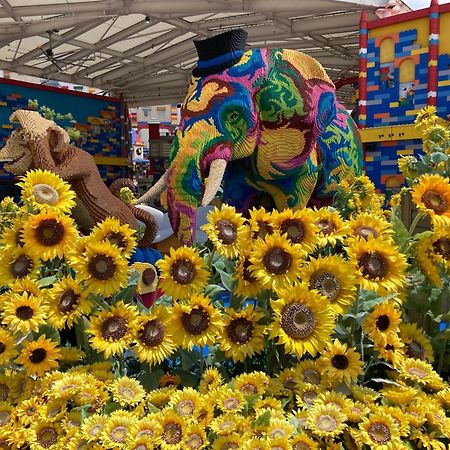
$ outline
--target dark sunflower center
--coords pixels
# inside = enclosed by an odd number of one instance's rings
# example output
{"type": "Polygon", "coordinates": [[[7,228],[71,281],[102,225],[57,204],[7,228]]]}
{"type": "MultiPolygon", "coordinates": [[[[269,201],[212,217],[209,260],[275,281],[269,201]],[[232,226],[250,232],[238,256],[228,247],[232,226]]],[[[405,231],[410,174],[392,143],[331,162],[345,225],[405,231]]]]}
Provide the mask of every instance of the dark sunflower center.
{"type": "Polygon", "coordinates": [[[181,400],[176,406],[176,410],[180,416],[192,416],[195,410],[195,406],[193,402],[190,400],[181,400]]]}
{"type": "Polygon", "coordinates": [[[389,316],[385,315],[381,315],[377,318],[376,323],[376,325],[377,329],[384,332],[385,331],[389,328],[390,324],[390,320],[389,316]]]}
{"type": "Polygon", "coordinates": [[[23,278],[27,275],[32,272],[33,268],[33,260],[26,255],[21,255],[15,259],[10,266],[10,271],[11,275],[15,278],[23,278]]]}
{"type": "Polygon", "coordinates": [[[127,433],[128,431],[126,427],[122,425],[121,425],[114,427],[111,431],[109,435],[112,441],[122,443],[126,438],[127,433]]]}
{"type": "Polygon", "coordinates": [[[148,321],[140,332],[139,336],[142,343],[149,347],[155,347],[159,345],[163,342],[164,338],[165,330],[164,326],[161,321],[155,319],[152,320],[148,321]]]}
{"type": "Polygon", "coordinates": [[[36,439],[37,441],[42,447],[47,448],[51,447],[53,445],[57,442],[58,434],[56,430],[52,427],[48,426],[41,429],[36,433],[36,439]]]}
{"type": "Polygon", "coordinates": [[[254,326],[252,322],[244,317],[232,319],[227,327],[227,334],[230,340],[235,344],[244,344],[248,342],[252,338],[254,326]]]}
{"type": "Polygon", "coordinates": [[[437,214],[443,214],[447,209],[447,201],[441,193],[433,190],[429,190],[424,193],[422,197],[422,200],[426,208],[433,210],[437,214]]]}
{"type": "Polygon", "coordinates": [[[316,225],[323,234],[328,235],[332,233],[336,228],[334,223],[328,220],[324,219],[315,222],[316,225]]]}
{"type": "Polygon", "coordinates": [[[311,446],[308,444],[304,442],[297,442],[299,443],[295,443],[292,448],[294,450],[311,450],[311,446]]]}
{"type": "Polygon", "coordinates": [[[68,289],[60,296],[58,304],[58,307],[61,313],[65,314],[73,310],[78,305],[80,296],[73,291],[72,289],[68,289]]]}
{"type": "Polygon", "coordinates": [[[370,236],[374,236],[372,237],[377,238],[379,237],[379,233],[378,232],[375,228],[368,226],[359,226],[355,228],[354,233],[357,236],[359,236],[367,240],[370,236]]]}
{"type": "Polygon", "coordinates": [[[116,263],[112,257],[104,254],[98,254],[91,258],[88,264],[87,269],[90,275],[99,280],[104,281],[111,279],[114,275],[116,271],[116,263]]]}
{"type": "Polygon", "coordinates": [[[150,268],[147,268],[143,271],[142,276],[142,280],[145,285],[151,285],[154,281],[156,277],[156,274],[154,270],[150,268]]]}
{"type": "Polygon", "coordinates": [[[339,370],[346,370],[349,366],[349,361],[346,355],[338,354],[334,355],[331,361],[333,366],[334,367],[339,370]]]}
{"type": "Polygon", "coordinates": [[[221,219],[216,223],[216,227],[218,232],[218,238],[223,244],[228,245],[232,244],[236,241],[237,237],[237,232],[236,225],[230,221],[226,219],[221,219]]]}
{"type": "Polygon", "coordinates": [[[317,418],[316,426],[321,430],[328,431],[326,432],[331,432],[335,430],[337,426],[337,422],[335,418],[332,416],[327,414],[323,414],[317,418]]]}
{"type": "Polygon", "coordinates": [[[314,391],[305,391],[302,395],[301,397],[304,402],[311,405],[314,403],[318,396],[318,394],[314,391]]]}
{"type": "Polygon", "coordinates": [[[41,348],[36,348],[38,349],[34,349],[29,356],[29,360],[34,364],[38,364],[44,361],[47,355],[47,353],[45,349],[41,348]]]}
{"type": "Polygon", "coordinates": [[[287,389],[293,390],[294,389],[297,387],[297,383],[295,378],[291,376],[289,376],[285,378],[283,382],[283,386],[287,389]]]}
{"type": "Polygon", "coordinates": [[[109,232],[105,237],[104,239],[109,241],[111,244],[116,246],[122,249],[126,248],[127,244],[127,241],[123,233],[119,232],[109,232]]]}
{"type": "Polygon", "coordinates": [[[258,229],[258,231],[255,231],[253,235],[253,239],[259,238],[264,239],[266,235],[270,235],[273,234],[273,228],[269,223],[259,220],[261,221],[257,221],[258,229]]]}
{"type": "Polygon", "coordinates": [[[175,444],[179,443],[182,439],[182,430],[180,425],[176,423],[170,422],[164,426],[163,433],[163,437],[164,441],[168,444],[175,444]]]}
{"type": "Polygon", "coordinates": [[[102,337],[106,340],[114,340],[112,341],[118,340],[124,337],[128,330],[128,322],[124,317],[120,316],[115,316],[107,318],[102,324],[101,327],[101,331],[102,337]]]}
{"type": "Polygon", "coordinates": [[[245,394],[249,395],[252,394],[257,394],[258,390],[256,386],[253,384],[249,382],[243,384],[240,390],[245,394]]]}
{"type": "Polygon", "coordinates": [[[385,347],[386,352],[387,351],[391,351],[393,352],[395,351],[395,347],[393,345],[389,344],[388,343],[385,347]]]}
{"type": "Polygon", "coordinates": [[[409,357],[417,359],[424,360],[426,356],[426,352],[424,348],[418,341],[412,339],[412,343],[407,344],[406,355],[409,357]]]}
{"type": "Polygon", "coordinates": [[[183,313],[181,317],[181,321],[184,329],[190,334],[194,335],[198,335],[206,331],[209,325],[210,317],[207,311],[202,308],[198,307],[193,309],[188,313],[183,313]]]}
{"type": "Polygon", "coordinates": [[[450,239],[446,238],[440,238],[433,243],[433,247],[436,253],[437,253],[443,257],[443,258],[448,259],[450,258],[450,239]]]}
{"type": "Polygon", "coordinates": [[[255,282],[257,280],[254,276],[250,269],[251,264],[250,260],[246,258],[243,263],[243,265],[242,276],[245,281],[249,283],[255,282]]]}
{"type": "Polygon", "coordinates": [[[368,277],[370,279],[383,278],[387,275],[388,271],[388,261],[384,256],[379,253],[364,253],[360,258],[359,265],[362,269],[363,275],[368,277]]]}
{"type": "Polygon", "coordinates": [[[201,435],[194,433],[189,436],[186,443],[187,447],[194,450],[199,448],[204,444],[203,439],[201,436],[201,435]]]}
{"type": "Polygon", "coordinates": [[[372,424],[371,424],[368,429],[368,433],[373,441],[374,441],[380,444],[383,444],[391,440],[391,434],[390,430],[388,426],[382,423],[377,422],[372,424]]]}
{"type": "Polygon", "coordinates": [[[304,225],[301,221],[294,219],[287,219],[281,224],[280,228],[282,234],[286,233],[290,241],[297,244],[302,242],[305,234],[305,229],[304,225]]]}
{"type": "Polygon", "coordinates": [[[196,270],[194,264],[190,261],[186,259],[179,259],[174,262],[171,267],[170,272],[172,279],[179,284],[186,285],[192,282],[195,278],[196,274],[196,270]]]}
{"type": "Polygon", "coordinates": [[[292,261],[291,255],[283,249],[279,247],[273,247],[265,254],[263,258],[263,262],[264,266],[269,273],[276,275],[281,275],[285,273],[290,269],[292,261]]]}
{"type": "Polygon", "coordinates": [[[36,229],[36,238],[38,242],[42,245],[50,247],[56,245],[61,242],[64,236],[65,230],[64,226],[56,219],[46,219],[39,223],[36,229]]]}
{"type": "Polygon", "coordinates": [[[319,372],[313,369],[306,369],[303,374],[304,380],[306,382],[312,384],[320,384],[321,377],[319,372]]]}
{"type": "Polygon", "coordinates": [[[309,307],[300,303],[291,303],[283,308],[281,316],[281,326],[288,336],[294,339],[307,339],[313,334],[316,325],[316,321],[313,313],[309,307]]]}
{"type": "Polygon", "coordinates": [[[309,288],[317,290],[321,295],[327,297],[331,301],[335,300],[339,293],[340,289],[340,284],[338,279],[333,273],[329,272],[315,272],[310,278],[309,288]]]}
{"type": "Polygon", "coordinates": [[[34,311],[30,306],[25,305],[18,307],[16,310],[16,316],[20,319],[24,321],[30,320],[33,316],[34,315],[34,311]]]}
{"type": "Polygon", "coordinates": [[[3,354],[6,349],[6,345],[2,342],[0,342],[0,354],[3,354]]]}

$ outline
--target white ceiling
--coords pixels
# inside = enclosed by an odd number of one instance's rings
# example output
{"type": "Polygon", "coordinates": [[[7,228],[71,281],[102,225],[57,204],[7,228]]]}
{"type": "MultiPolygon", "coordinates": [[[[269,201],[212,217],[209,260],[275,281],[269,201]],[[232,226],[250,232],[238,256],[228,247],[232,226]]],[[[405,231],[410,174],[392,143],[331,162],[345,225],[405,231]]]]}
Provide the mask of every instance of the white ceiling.
{"type": "MultiPolygon", "coordinates": [[[[327,70],[332,79],[357,75],[358,63],[358,26],[361,9],[367,9],[370,17],[376,8],[386,4],[387,0],[101,0],[45,0],[45,4],[37,0],[0,0],[0,68],[32,76],[95,87],[115,95],[122,94],[130,106],[175,103],[183,100],[191,72],[196,63],[196,52],[191,39],[213,35],[230,28],[243,27],[249,32],[248,47],[281,47],[299,49],[318,59],[327,70]],[[53,63],[47,54],[50,48],[53,53],[53,63]]],[[[339,90],[339,98],[349,105],[353,91],[350,86],[339,90]]]]}

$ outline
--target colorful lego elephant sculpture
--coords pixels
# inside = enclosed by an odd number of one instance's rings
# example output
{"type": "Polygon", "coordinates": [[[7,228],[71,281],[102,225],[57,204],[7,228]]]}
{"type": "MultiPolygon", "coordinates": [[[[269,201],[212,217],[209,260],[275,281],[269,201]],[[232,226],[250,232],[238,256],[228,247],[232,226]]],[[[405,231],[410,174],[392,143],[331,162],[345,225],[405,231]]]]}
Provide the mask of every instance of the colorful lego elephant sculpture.
{"type": "Polygon", "coordinates": [[[242,211],[261,204],[279,209],[304,207],[311,201],[322,201],[332,197],[332,184],[362,171],[362,151],[357,127],[345,109],[337,103],[334,85],[319,62],[300,52],[287,49],[252,49],[244,52],[247,34],[244,30],[232,30],[204,40],[194,41],[199,57],[181,112],[181,121],[171,150],[168,170],[154,186],[137,201],[143,204],[166,189],[170,222],[180,241],[186,244],[192,243],[194,238],[196,208],[209,203],[223,184],[223,201],[242,211]]]}

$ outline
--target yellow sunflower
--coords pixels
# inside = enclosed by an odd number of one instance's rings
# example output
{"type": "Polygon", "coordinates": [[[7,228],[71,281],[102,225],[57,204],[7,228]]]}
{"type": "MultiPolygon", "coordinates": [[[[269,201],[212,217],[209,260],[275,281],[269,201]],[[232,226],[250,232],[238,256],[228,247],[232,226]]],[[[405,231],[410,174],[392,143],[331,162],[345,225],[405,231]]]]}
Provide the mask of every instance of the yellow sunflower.
{"type": "Polygon", "coordinates": [[[170,255],[165,255],[164,260],[160,260],[156,263],[161,272],[161,278],[160,287],[166,294],[171,296],[175,300],[184,299],[195,293],[202,291],[207,284],[209,275],[205,262],[200,256],[197,250],[193,248],[182,246],[177,249],[171,248],[170,255]]]}
{"type": "Polygon", "coordinates": [[[130,228],[128,224],[121,224],[119,220],[112,217],[108,217],[102,222],[96,225],[91,232],[91,236],[92,240],[98,242],[103,241],[107,241],[118,248],[123,256],[130,257],[136,245],[136,239],[135,235],[136,231],[130,228]]]}
{"type": "Polygon", "coordinates": [[[158,421],[158,414],[147,414],[147,415],[134,424],[131,431],[131,435],[136,439],[144,437],[151,438],[155,444],[157,444],[161,435],[161,428],[158,421]]]}
{"type": "Polygon", "coordinates": [[[16,408],[18,418],[21,424],[26,425],[24,426],[30,425],[37,420],[40,414],[40,410],[43,400],[38,396],[34,396],[22,401],[16,408]]]}
{"type": "Polygon", "coordinates": [[[241,251],[240,256],[235,270],[234,277],[235,284],[236,283],[234,292],[243,298],[256,298],[259,293],[263,290],[263,287],[258,279],[252,272],[250,269],[251,265],[250,256],[250,251],[241,251]]]}
{"type": "Polygon", "coordinates": [[[319,385],[314,385],[307,383],[303,383],[299,385],[296,397],[296,404],[299,408],[308,409],[312,407],[318,399],[321,388],[319,385]]]}
{"type": "Polygon", "coordinates": [[[319,450],[319,443],[302,431],[301,433],[294,437],[291,442],[292,444],[292,449],[295,450],[319,450]]]}
{"type": "Polygon", "coordinates": [[[265,288],[271,289],[276,291],[291,286],[294,281],[298,279],[299,275],[299,269],[304,253],[298,245],[292,245],[288,240],[286,236],[282,236],[278,234],[266,235],[265,240],[258,240],[255,244],[250,256],[250,260],[252,264],[249,268],[252,272],[265,288]]]}
{"type": "Polygon", "coordinates": [[[364,403],[359,401],[355,401],[348,411],[347,413],[348,415],[348,420],[351,422],[358,423],[371,412],[370,408],[364,403]]]}
{"type": "Polygon", "coordinates": [[[368,238],[368,240],[353,240],[347,250],[351,262],[359,275],[359,280],[362,287],[369,290],[373,290],[382,295],[401,290],[405,282],[406,259],[404,255],[400,253],[398,248],[393,245],[388,241],[381,239],[368,238]]]}
{"type": "Polygon", "coordinates": [[[46,335],[42,335],[35,341],[24,341],[22,351],[15,361],[24,366],[28,375],[35,375],[42,376],[45,372],[56,368],[59,365],[57,361],[60,357],[60,353],[57,348],[58,344],[50,339],[46,339],[46,335]]]}
{"type": "Polygon", "coordinates": [[[227,435],[216,438],[213,443],[211,449],[214,450],[227,450],[238,449],[241,447],[243,439],[241,435],[237,433],[232,433],[227,435]]]}
{"type": "Polygon", "coordinates": [[[96,243],[92,242],[87,245],[85,258],[81,260],[74,262],[73,266],[77,273],[77,278],[86,282],[87,289],[91,292],[107,297],[117,292],[126,285],[128,278],[128,266],[127,261],[120,253],[119,249],[108,242],[102,242],[96,243]]]}
{"type": "Polygon", "coordinates": [[[224,204],[220,209],[216,207],[208,213],[207,218],[208,223],[200,227],[207,235],[215,247],[217,252],[228,259],[233,259],[238,256],[240,247],[244,242],[245,238],[248,234],[244,226],[245,220],[240,213],[237,213],[235,208],[224,204]]]}
{"type": "Polygon", "coordinates": [[[202,373],[200,382],[199,386],[199,390],[202,394],[206,394],[209,392],[213,391],[218,388],[223,384],[223,378],[219,371],[214,367],[210,367],[202,373]]]}
{"type": "Polygon", "coordinates": [[[173,340],[177,345],[190,350],[195,346],[201,347],[213,344],[216,340],[222,329],[222,318],[221,314],[212,304],[210,299],[203,295],[195,294],[190,297],[189,302],[183,304],[175,303],[172,309],[172,321],[171,328],[173,335],[173,340]]]}
{"type": "Polygon", "coordinates": [[[241,392],[245,395],[253,395],[257,394],[259,395],[264,394],[267,390],[269,386],[269,377],[265,373],[261,372],[252,372],[250,373],[244,373],[238,376],[234,380],[234,385],[237,390],[241,392]]]}
{"type": "Polygon", "coordinates": [[[400,438],[399,429],[392,418],[388,415],[379,414],[373,413],[366,418],[359,424],[360,434],[359,433],[360,441],[368,446],[372,449],[383,450],[398,450],[400,443],[400,438]]]}
{"type": "MultiPolygon", "coordinates": [[[[408,156],[404,156],[400,157],[397,161],[398,168],[401,174],[411,183],[414,179],[418,177],[418,173],[417,166],[418,161],[416,157],[410,155],[408,156]]],[[[398,193],[391,197],[390,206],[396,206],[400,205],[401,201],[401,195],[399,198],[398,193]]]]}
{"type": "Polygon", "coordinates": [[[184,419],[173,411],[167,410],[162,414],[160,416],[160,423],[162,430],[160,445],[162,450],[181,450],[184,445],[184,440],[186,432],[186,423],[184,419]]]}
{"type": "Polygon", "coordinates": [[[399,325],[400,331],[400,336],[405,345],[405,353],[407,357],[433,362],[434,358],[432,345],[430,340],[423,330],[413,323],[402,323],[399,325]]]}
{"type": "Polygon", "coordinates": [[[142,435],[144,436],[134,438],[129,442],[128,447],[129,450],[153,450],[158,443],[158,441],[153,438],[146,435],[142,435]]]}
{"type": "Polygon", "coordinates": [[[17,280],[24,279],[25,277],[34,278],[36,275],[39,267],[38,258],[34,257],[23,249],[17,247],[16,249],[2,250],[0,257],[0,285],[8,286],[13,284],[17,280]]]}
{"type": "Polygon", "coordinates": [[[75,206],[75,194],[71,189],[70,185],[52,171],[38,169],[29,171],[27,173],[17,185],[22,188],[21,198],[23,203],[28,203],[38,210],[55,210],[65,214],[70,213],[71,209],[75,206]]]}
{"type": "Polygon", "coordinates": [[[134,336],[133,340],[134,344],[133,348],[138,359],[142,362],[146,362],[151,365],[159,364],[176,350],[176,346],[173,340],[173,334],[170,325],[171,310],[163,305],[154,305],[147,316],[141,316],[138,324],[135,328],[134,336]]]}
{"type": "Polygon", "coordinates": [[[429,249],[432,256],[434,260],[442,265],[448,274],[450,271],[450,221],[449,224],[445,226],[434,226],[432,237],[429,237],[430,245],[429,249]]]}
{"type": "Polygon", "coordinates": [[[104,352],[106,359],[112,355],[116,354],[120,354],[129,347],[132,337],[137,325],[137,319],[138,313],[136,307],[126,304],[122,301],[119,301],[109,310],[102,311],[90,317],[90,326],[86,331],[91,334],[90,341],[92,347],[98,352],[104,352]]]}
{"type": "Polygon", "coordinates": [[[405,358],[400,364],[399,369],[400,373],[400,377],[405,380],[410,380],[416,383],[423,385],[429,384],[436,375],[431,364],[417,359],[409,358],[405,358]]]}
{"type": "Polygon", "coordinates": [[[414,254],[419,267],[422,272],[436,287],[441,288],[442,286],[442,279],[440,274],[441,270],[440,266],[434,261],[435,255],[432,242],[432,238],[426,236],[419,239],[416,244],[414,248],[414,254]]]}
{"type": "Polygon", "coordinates": [[[384,218],[368,213],[359,213],[356,217],[352,217],[349,222],[350,231],[348,236],[351,237],[367,240],[369,237],[390,239],[392,232],[390,225],[384,218]]]}
{"type": "Polygon", "coordinates": [[[339,383],[343,382],[348,385],[349,385],[357,381],[357,377],[363,373],[363,363],[359,354],[354,348],[349,348],[344,342],[343,344],[336,339],[332,344],[328,346],[319,359],[319,363],[329,380],[334,383],[339,383]]]}
{"type": "Polygon", "coordinates": [[[321,208],[317,210],[313,210],[312,214],[314,222],[317,227],[319,236],[319,245],[324,246],[328,244],[335,246],[337,242],[343,242],[350,230],[349,226],[344,221],[338,212],[335,210],[327,208],[321,208]]]}
{"type": "Polygon", "coordinates": [[[425,153],[429,154],[436,150],[436,147],[440,148],[446,144],[446,142],[450,140],[450,132],[447,126],[445,126],[435,123],[437,124],[430,124],[422,131],[423,149],[425,153]]]}
{"type": "Polygon", "coordinates": [[[57,257],[62,258],[66,255],[78,236],[73,219],[67,216],[61,216],[55,211],[42,211],[40,214],[30,216],[24,226],[23,232],[24,248],[27,252],[35,257],[44,260],[51,260],[57,257]]]}
{"type": "Polygon", "coordinates": [[[306,209],[294,211],[290,209],[287,209],[277,214],[276,214],[273,220],[277,229],[281,235],[285,234],[290,243],[299,245],[305,253],[310,253],[314,251],[315,247],[319,242],[318,228],[315,224],[315,218],[311,209],[306,209]]]}
{"type": "Polygon", "coordinates": [[[220,349],[225,352],[226,358],[232,358],[234,362],[245,360],[247,356],[251,356],[262,351],[264,347],[264,334],[265,326],[257,323],[263,316],[263,313],[256,310],[250,305],[248,305],[240,311],[236,311],[232,309],[226,309],[226,315],[224,321],[224,325],[219,343],[220,349]]]}
{"type": "Polygon", "coordinates": [[[13,250],[17,248],[22,248],[24,245],[22,234],[23,232],[24,222],[22,218],[17,218],[8,228],[4,229],[2,234],[0,238],[0,244],[2,244],[6,250],[13,250]]]}
{"type": "Polygon", "coordinates": [[[16,343],[14,338],[9,332],[2,328],[0,328],[0,364],[3,366],[7,366],[10,360],[11,359],[15,358],[17,354],[16,343]]]}
{"type": "Polygon", "coordinates": [[[437,119],[436,111],[437,113],[437,111],[435,106],[431,105],[432,106],[427,106],[421,109],[418,113],[414,121],[415,126],[418,127],[426,126],[430,123],[434,123],[437,119]]]}
{"type": "Polygon", "coordinates": [[[250,216],[248,220],[251,232],[251,239],[255,240],[259,238],[264,240],[267,234],[273,234],[275,227],[273,221],[273,217],[277,214],[266,211],[264,207],[254,208],[249,211],[249,216],[250,216]]]}
{"type": "Polygon", "coordinates": [[[59,423],[55,422],[50,422],[42,418],[34,422],[27,432],[28,443],[30,441],[32,450],[59,450],[61,447],[64,434],[59,423]]]}
{"type": "Polygon", "coordinates": [[[374,344],[374,348],[378,354],[380,358],[392,364],[393,368],[397,367],[405,356],[404,350],[405,346],[404,342],[396,334],[392,334],[385,339],[378,340],[376,334],[373,338],[374,344]]]}
{"type": "Polygon", "coordinates": [[[149,392],[147,396],[147,400],[151,405],[161,409],[165,408],[170,400],[172,396],[176,391],[176,388],[171,386],[166,388],[157,389],[149,392]]]}
{"type": "Polygon", "coordinates": [[[126,376],[122,376],[121,378],[118,378],[111,383],[108,387],[111,392],[114,399],[117,402],[122,406],[130,406],[135,407],[144,400],[146,394],[145,390],[137,379],[130,378],[126,376]]]}
{"type": "Polygon", "coordinates": [[[71,327],[76,320],[81,316],[90,312],[92,306],[91,302],[88,298],[88,291],[83,291],[78,281],[70,277],[64,277],[49,290],[47,290],[49,301],[49,315],[48,320],[50,325],[58,330],[66,327],[71,327]]]}
{"type": "Polygon", "coordinates": [[[273,339],[277,338],[279,344],[284,345],[286,352],[295,354],[299,359],[307,352],[313,357],[326,346],[329,341],[335,325],[335,321],[333,311],[326,307],[323,297],[313,290],[311,291],[303,284],[299,284],[284,292],[282,298],[272,302],[272,306],[274,313],[274,320],[270,327],[270,338],[273,339]]]}
{"type": "Polygon", "coordinates": [[[367,335],[378,342],[384,343],[385,345],[390,342],[391,338],[396,336],[399,331],[399,325],[401,321],[401,312],[392,304],[388,302],[384,302],[375,306],[372,312],[367,315],[363,325],[363,329],[367,335]]]}
{"type": "Polygon", "coordinates": [[[348,415],[350,411],[354,404],[352,400],[346,397],[343,393],[335,391],[330,391],[326,390],[319,394],[317,401],[317,405],[323,404],[323,405],[336,407],[339,411],[347,415],[348,415]]]}
{"type": "Polygon", "coordinates": [[[13,332],[19,332],[26,334],[31,331],[38,332],[39,326],[46,323],[48,311],[48,305],[44,302],[42,297],[24,292],[22,295],[16,294],[9,295],[9,300],[4,303],[2,307],[3,311],[3,323],[9,326],[13,332]]]}
{"type": "Polygon", "coordinates": [[[183,390],[179,390],[171,398],[168,406],[172,408],[179,415],[183,417],[195,419],[196,420],[200,416],[203,406],[204,400],[199,392],[192,388],[184,388],[183,390]]]}
{"type": "Polygon", "coordinates": [[[229,387],[223,387],[215,392],[214,398],[215,404],[219,410],[220,410],[224,413],[233,413],[235,414],[244,409],[246,403],[244,395],[240,392],[232,389],[229,387]]]}
{"type": "Polygon", "coordinates": [[[418,183],[412,188],[412,198],[419,210],[429,215],[434,222],[443,223],[450,221],[450,188],[449,179],[437,174],[425,174],[420,177],[418,183]]]}
{"type": "Polygon", "coordinates": [[[317,259],[311,258],[302,270],[300,276],[303,282],[311,289],[315,289],[321,295],[327,299],[331,308],[333,308],[337,314],[343,314],[354,301],[356,292],[356,286],[353,277],[353,270],[351,265],[341,257],[336,255],[324,256],[326,257],[319,256],[317,259]]]}
{"type": "Polygon", "coordinates": [[[132,413],[128,413],[122,410],[118,410],[111,414],[100,436],[101,441],[107,448],[122,449],[127,449],[129,440],[131,439],[130,432],[133,422],[135,419],[132,413]]]}
{"type": "Polygon", "coordinates": [[[297,364],[296,369],[297,370],[300,382],[309,384],[318,385],[326,383],[326,377],[324,373],[322,373],[321,369],[318,364],[318,360],[310,360],[304,360],[297,364]]]}
{"type": "Polygon", "coordinates": [[[325,438],[330,438],[338,436],[343,432],[346,426],[345,421],[347,420],[347,416],[343,413],[339,411],[337,407],[333,405],[325,405],[321,404],[314,407],[308,411],[307,426],[315,436],[325,438]]]}

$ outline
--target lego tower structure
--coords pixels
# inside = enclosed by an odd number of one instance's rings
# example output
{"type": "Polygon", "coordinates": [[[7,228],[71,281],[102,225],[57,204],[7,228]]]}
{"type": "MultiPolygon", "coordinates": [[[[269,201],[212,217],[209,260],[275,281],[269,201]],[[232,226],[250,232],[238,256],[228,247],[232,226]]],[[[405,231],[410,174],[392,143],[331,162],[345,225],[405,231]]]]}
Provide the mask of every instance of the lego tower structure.
{"type": "Polygon", "coordinates": [[[432,0],[430,7],[420,10],[372,21],[367,21],[366,12],[362,13],[360,26],[358,122],[365,147],[365,161],[367,174],[374,182],[377,188],[383,192],[396,189],[403,185],[404,180],[397,167],[398,158],[405,155],[414,155],[420,152],[422,148],[420,134],[414,127],[413,122],[419,110],[428,105],[436,105],[438,116],[446,118],[450,112],[450,4],[439,5],[437,0],[432,0]]]}

